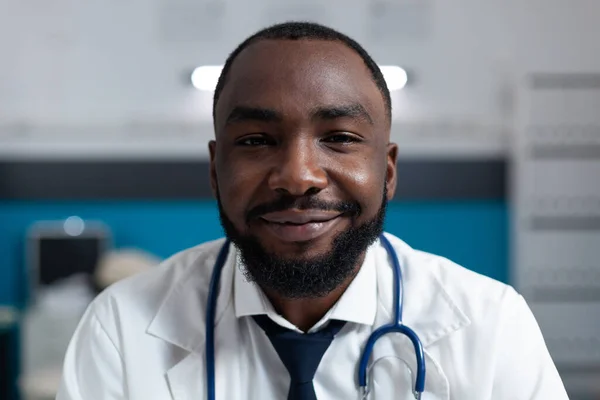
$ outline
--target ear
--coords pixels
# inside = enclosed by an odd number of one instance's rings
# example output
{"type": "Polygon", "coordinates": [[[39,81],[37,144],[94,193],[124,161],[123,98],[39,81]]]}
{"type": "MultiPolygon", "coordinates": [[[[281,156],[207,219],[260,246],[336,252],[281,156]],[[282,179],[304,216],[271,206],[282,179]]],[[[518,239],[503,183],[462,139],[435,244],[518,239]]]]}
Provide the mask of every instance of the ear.
{"type": "Polygon", "coordinates": [[[397,185],[397,166],[398,148],[397,144],[393,143],[388,143],[387,148],[387,164],[386,169],[387,199],[392,200],[395,194],[396,189],[397,185]]]}
{"type": "Polygon", "coordinates": [[[211,140],[208,145],[210,158],[209,171],[211,189],[214,197],[217,198],[218,188],[216,169],[216,140],[211,140]]]}

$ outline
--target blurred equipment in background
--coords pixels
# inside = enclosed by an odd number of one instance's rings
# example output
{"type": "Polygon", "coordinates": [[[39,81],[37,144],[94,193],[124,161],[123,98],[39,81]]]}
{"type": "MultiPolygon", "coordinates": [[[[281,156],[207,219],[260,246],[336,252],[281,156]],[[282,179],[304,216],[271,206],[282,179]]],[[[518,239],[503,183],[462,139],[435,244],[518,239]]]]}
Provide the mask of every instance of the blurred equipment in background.
{"type": "Polygon", "coordinates": [[[27,240],[27,252],[26,256],[30,273],[30,298],[35,302],[39,301],[38,297],[48,291],[53,291],[54,285],[63,280],[79,275],[89,282],[89,288],[93,290],[93,279],[98,262],[103,255],[110,249],[112,240],[109,229],[103,224],[99,222],[87,222],[78,217],[72,216],[63,221],[45,221],[34,224],[30,229],[27,240]]]}
{"type": "Polygon", "coordinates": [[[78,217],[70,217],[63,221],[45,221],[34,224],[27,234],[26,258],[29,275],[29,305],[22,320],[22,370],[20,385],[24,400],[37,400],[54,399],[59,382],[64,355],[70,339],[83,313],[97,292],[94,279],[99,261],[112,246],[111,231],[101,222],[85,221],[78,217]]]}
{"type": "Polygon", "coordinates": [[[535,73],[529,75],[520,90],[518,116],[512,150],[513,166],[512,186],[514,243],[513,272],[512,280],[531,306],[543,332],[550,352],[572,399],[600,399],[600,112],[600,73],[579,73],[547,74],[535,73]]]}

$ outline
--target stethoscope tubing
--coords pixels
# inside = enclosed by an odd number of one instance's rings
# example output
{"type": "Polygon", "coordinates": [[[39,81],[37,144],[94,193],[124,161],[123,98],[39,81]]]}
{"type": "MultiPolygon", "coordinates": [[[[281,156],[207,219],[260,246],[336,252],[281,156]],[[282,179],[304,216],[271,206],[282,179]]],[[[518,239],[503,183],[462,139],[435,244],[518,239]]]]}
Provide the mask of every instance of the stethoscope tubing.
{"type": "MultiPolygon", "coordinates": [[[[378,328],[369,336],[362,353],[359,364],[358,373],[358,380],[362,393],[368,393],[367,371],[369,359],[376,341],[386,334],[393,333],[400,333],[408,337],[414,347],[417,364],[417,371],[413,393],[416,399],[420,399],[421,394],[424,390],[426,370],[423,347],[416,333],[411,329],[402,323],[403,299],[403,286],[402,273],[398,257],[393,247],[387,238],[382,234],[380,239],[388,254],[391,259],[393,270],[394,302],[395,306],[394,313],[394,321],[378,328]]],[[[209,286],[206,317],[206,341],[205,350],[207,399],[215,400],[215,357],[214,334],[214,325],[221,273],[227,259],[230,245],[230,241],[226,240],[220,250],[216,259],[209,286]]]]}

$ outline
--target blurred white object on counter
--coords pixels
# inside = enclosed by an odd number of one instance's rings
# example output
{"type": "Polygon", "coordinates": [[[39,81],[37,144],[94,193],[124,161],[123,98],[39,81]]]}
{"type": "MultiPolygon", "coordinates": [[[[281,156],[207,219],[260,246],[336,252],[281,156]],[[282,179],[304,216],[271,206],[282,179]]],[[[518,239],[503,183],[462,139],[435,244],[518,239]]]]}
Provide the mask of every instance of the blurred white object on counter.
{"type": "Polygon", "coordinates": [[[89,278],[83,274],[77,274],[39,289],[35,303],[24,313],[22,321],[22,355],[23,373],[19,382],[24,400],[42,400],[54,398],[60,381],[63,359],[70,340],[82,315],[95,295],[89,286],[89,278]]]}
{"type": "Polygon", "coordinates": [[[145,271],[161,263],[161,259],[147,252],[137,249],[121,249],[107,252],[99,261],[96,269],[95,278],[96,284],[103,289],[121,280],[145,271]]]}

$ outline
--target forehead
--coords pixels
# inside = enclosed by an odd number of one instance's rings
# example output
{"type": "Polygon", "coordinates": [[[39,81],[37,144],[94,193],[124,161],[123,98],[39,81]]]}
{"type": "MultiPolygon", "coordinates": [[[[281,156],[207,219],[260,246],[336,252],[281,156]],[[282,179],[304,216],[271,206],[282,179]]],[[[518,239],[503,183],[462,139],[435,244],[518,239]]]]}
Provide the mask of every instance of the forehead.
{"type": "Polygon", "coordinates": [[[385,109],[383,98],[371,76],[371,73],[360,56],[341,42],[318,40],[261,40],[250,45],[240,53],[233,63],[229,72],[227,81],[220,96],[216,109],[217,126],[219,126],[232,108],[241,105],[266,107],[282,111],[284,115],[302,115],[317,106],[358,103],[364,106],[376,121],[383,122],[385,118],[385,109]]]}

